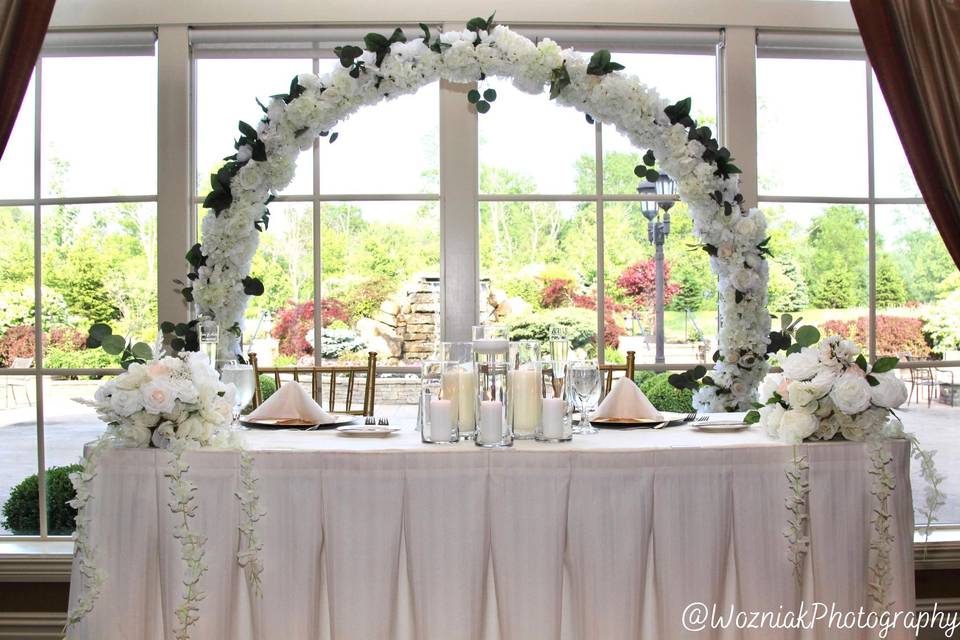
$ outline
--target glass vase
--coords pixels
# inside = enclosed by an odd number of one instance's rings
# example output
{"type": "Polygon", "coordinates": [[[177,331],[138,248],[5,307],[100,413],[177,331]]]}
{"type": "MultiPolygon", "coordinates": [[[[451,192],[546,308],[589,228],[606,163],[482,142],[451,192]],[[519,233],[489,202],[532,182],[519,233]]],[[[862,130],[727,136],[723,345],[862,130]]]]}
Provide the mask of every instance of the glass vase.
{"type": "Polygon", "coordinates": [[[513,446],[513,437],[510,420],[507,411],[508,402],[509,368],[508,363],[491,359],[477,363],[478,394],[477,399],[478,417],[475,444],[482,447],[492,448],[513,446]]]}
{"type": "Polygon", "coordinates": [[[421,389],[418,408],[418,425],[422,442],[434,444],[451,444],[459,441],[459,434],[457,414],[459,403],[455,393],[451,396],[445,383],[451,373],[457,370],[458,362],[429,360],[421,363],[421,389]]]}

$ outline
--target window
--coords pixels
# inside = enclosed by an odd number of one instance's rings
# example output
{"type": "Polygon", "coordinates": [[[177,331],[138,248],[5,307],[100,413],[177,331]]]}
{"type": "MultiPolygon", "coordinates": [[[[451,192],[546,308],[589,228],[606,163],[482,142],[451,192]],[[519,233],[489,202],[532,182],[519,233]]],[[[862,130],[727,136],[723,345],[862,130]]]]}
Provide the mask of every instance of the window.
{"type": "MultiPolygon", "coordinates": [[[[901,359],[899,374],[910,390],[910,400],[898,412],[907,430],[915,432],[926,447],[939,450],[938,466],[945,467],[960,454],[954,437],[947,434],[960,413],[954,390],[960,382],[959,371],[948,362],[957,360],[960,335],[955,320],[960,299],[960,276],[923,204],[882,95],[855,37],[822,37],[816,46],[803,51],[799,36],[760,33],[757,72],[759,199],[769,221],[773,256],[770,262],[770,312],[788,312],[829,332],[853,338],[870,356],[895,355],[901,359]]],[[[957,485],[946,487],[948,503],[940,512],[942,522],[960,523],[960,496],[957,485]]],[[[922,504],[924,486],[914,468],[915,504],[922,504]]]]}
{"type": "Polygon", "coordinates": [[[4,388],[4,404],[0,414],[0,505],[7,505],[0,517],[0,534],[31,535],[66,535],[73,531],[64,503],[70,485],[63,467],[78,462],[84,444],[98,437],[104,426],[82,399],[91,399],[102,379],[118,370],[118,360],[99,349],[86,349],[85,338],[92,322],[106,322],[119,334],[153,343],[157,330],[157,148],[156,139],[157,79],[153,32],[79,39],[53,34],[48,37],[22,106],[9,146],[0,163],[0,222],[5,230],[0,243],[0,383],[4,388]],[[89,96],[108,96],[117,93],[120,82],[124,100],[92,100],[89,96]],[[106,117],[112,126],[101,126],[106,117]]]}
{"type": "MultiPolygon", "coordinates": [[[[550,324],[566,324],[580,356],[624,363],[627,350],[636,351],[638,364],[652,364],[655,360],[654,248],[647,238],[647,222],[642,213],[635,168],[645,154],[610,126],[590,125],[580,113],[551,104],[546,95],[530,96],[512,87],[508,81],[493,79],[489,85],[499,93],[491,110],[479,118],[480,256],[480,321],[507,323],[515,339],[546,336],[550,324]]],[[[717,33],[632,32],[632,39],[615,33],[611,42],[586,40],[583,34],[558,31],[543,34],[589,52],[606,45],[615,59],[670,101],[693,97],[694,115],[702,124],[717,129],[717,33]]],[[[716,346],[716,288],[705,253],[689,251],[693,226],[683,203],[671,207],[672,229],[665,246],[666,270],[665,356],[668,364],[689,364],[704,360],[716,346]]]]}

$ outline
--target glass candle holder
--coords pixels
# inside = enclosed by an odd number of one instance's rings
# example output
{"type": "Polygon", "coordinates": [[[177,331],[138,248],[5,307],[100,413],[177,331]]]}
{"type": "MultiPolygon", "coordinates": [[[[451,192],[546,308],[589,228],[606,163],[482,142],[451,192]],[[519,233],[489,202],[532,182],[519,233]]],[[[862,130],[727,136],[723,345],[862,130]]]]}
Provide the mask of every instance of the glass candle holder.
{"type": "Polygon", "coordinates": [[[423,443],[446,444],[459,442],[459,435],[457,414],[459,405],[457,398],[448,397],[444,384],[445,376],[457,369],[458,363],[450,361],[424,361],[421,365],[421,390],[418,411],[418,425],[423,443]]]}
{"type": "Polygon", "coordinates": [[[478,392],[477,401],[477,429],[474,442],[479,446],[491,448],[513,446],[513,436],[507,409],[508,403],[509,367],[506,362],[487,361],[477,363],[478,392]]]}
{"type": "Polygon", "coordinates": [[[544,398],[542,402],[541,419],[536,431],[536,440],[548,442],[564,442],[572,439],[572,417],[574,405],[567,397],[566,389],[561,389],[560,393],[553,396],[544,398]]]}
{"type": "Polygon", "coordinates": [[[508,392],[507,412],[514,438],[519,439],[534,439],[541,420],[542,394],[543,382],[541,364],[539,360],[526,362],[508,371],[508,392]]]}
{"type": "Polygon", "coordinates": [[[198,335],[198,340],[200,344],[200,351],[207,356],[211,366],[215,367],[217,363],[218,347],[220,335],[219,326],[212,316],[202,315],[197,325],[198,335]]]}
{"type": "Polygon", "coordinates": [[[438,348],[439,360],[454,363],[442,372],[442,385],[445,398],[454,402],[454,417],[461,439],[473,438],[476,430],[476,413],[477,381],[472,342],[441,342],[438,348]]]}
{"type": "Polygon", "coordinates": [[[510,345],[506,326],[493,324],[494,325],[480,325],[472,327],[472,343],[475,356],[478,362],[482,360],[506,360],[508,355],[510,345]]]}

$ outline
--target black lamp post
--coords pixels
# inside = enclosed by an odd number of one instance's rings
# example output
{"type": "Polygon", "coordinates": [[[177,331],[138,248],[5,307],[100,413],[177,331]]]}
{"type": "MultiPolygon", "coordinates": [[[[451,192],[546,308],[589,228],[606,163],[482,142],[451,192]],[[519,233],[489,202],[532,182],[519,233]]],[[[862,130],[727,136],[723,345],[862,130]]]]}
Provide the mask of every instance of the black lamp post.
{"type": "MultiPolygon", "coordinates": [[[[673,201],[664,201],[641,199],[641,207],[643,214],[648,219],[648,239],[655,247],[656,293],[655,323],[656,327],[656,346],[655,363],[665,363],[664,300],[664,258],[663,247],[666,237],[670,231],[670,217],[669,210],[673,205],[673,201]],[[661,207],[664,213],[661,221],[659,214],[661,207]]],[[[644,181],[639,184],[637,190],[641,196],[673,196],[675,192],[675,182],[665,174],[661,174],[655,183],[644,181]]]]}

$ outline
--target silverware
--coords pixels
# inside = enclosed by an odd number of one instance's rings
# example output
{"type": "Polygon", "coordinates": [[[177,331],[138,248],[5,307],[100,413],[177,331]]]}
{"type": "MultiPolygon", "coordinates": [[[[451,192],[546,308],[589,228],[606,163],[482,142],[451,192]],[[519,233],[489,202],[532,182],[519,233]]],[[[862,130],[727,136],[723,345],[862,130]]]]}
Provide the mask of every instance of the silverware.
{"type": "Polygon", "coordinates": [[[366,416],[364,419],[364,425],[376,425],[377,423],[376,418],[372,416],[366,416]]]}
{"type": "Polygon", "coordinates": [[[376,423],[379,426],[389,426],[389,419],[384,417],[383,418],[379,418],[376,423]]]}

